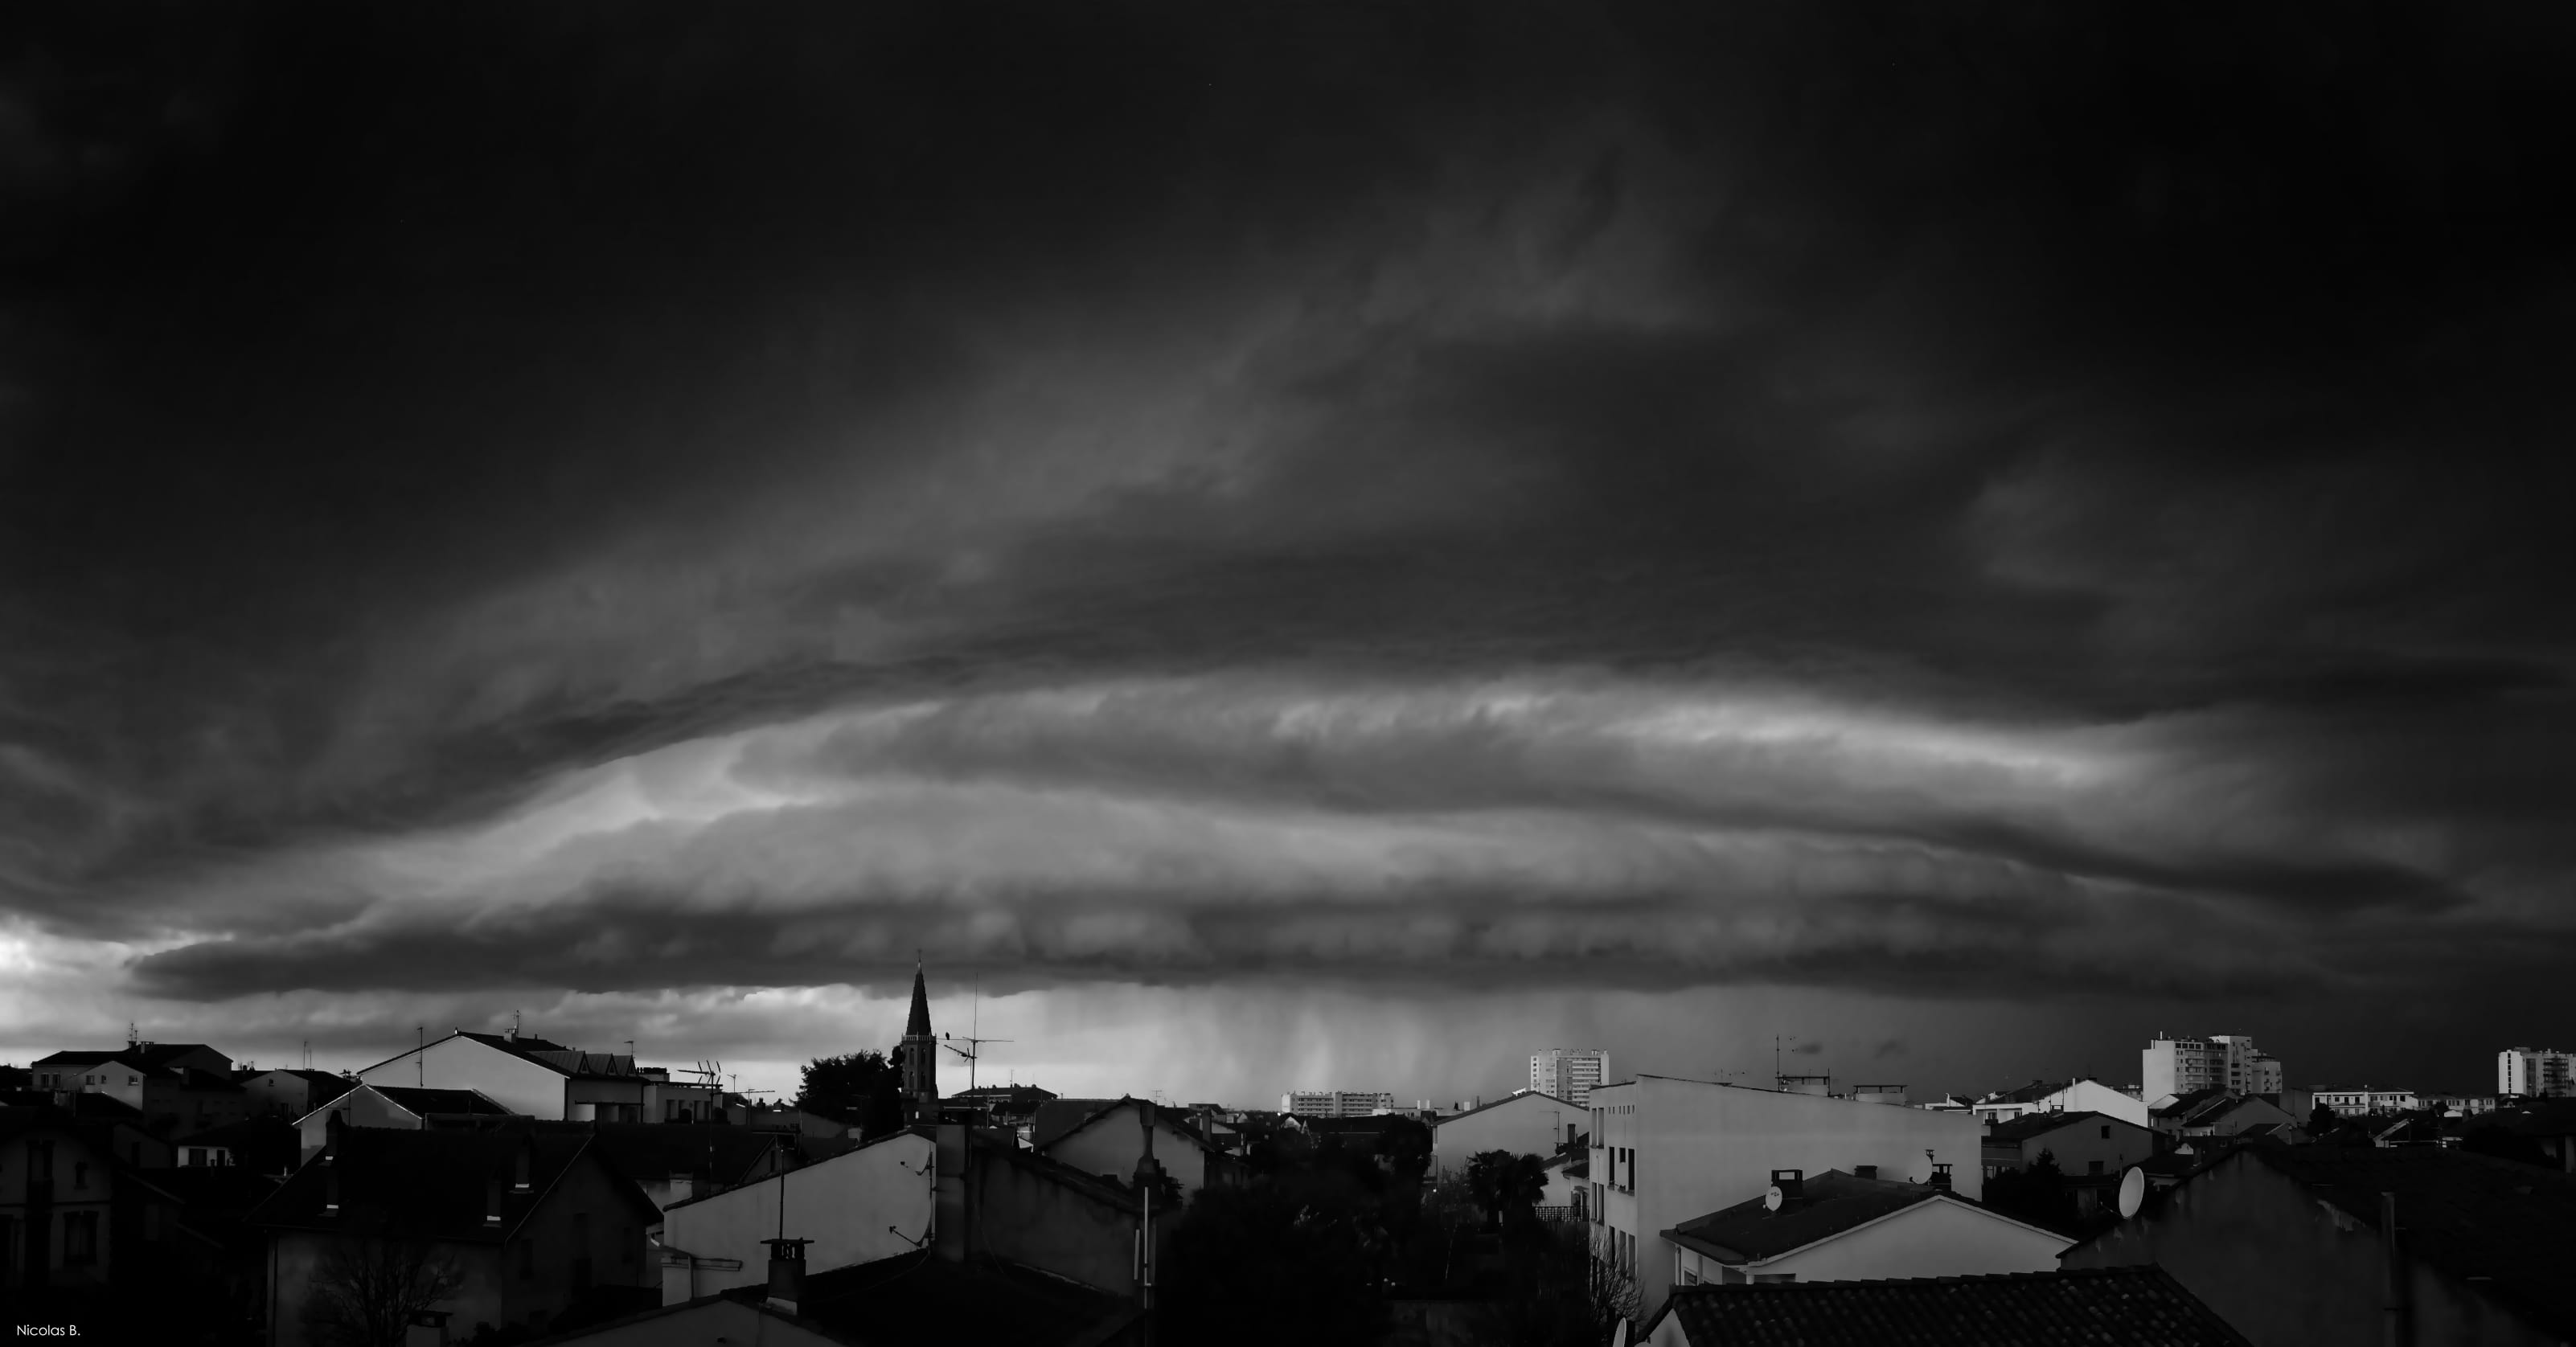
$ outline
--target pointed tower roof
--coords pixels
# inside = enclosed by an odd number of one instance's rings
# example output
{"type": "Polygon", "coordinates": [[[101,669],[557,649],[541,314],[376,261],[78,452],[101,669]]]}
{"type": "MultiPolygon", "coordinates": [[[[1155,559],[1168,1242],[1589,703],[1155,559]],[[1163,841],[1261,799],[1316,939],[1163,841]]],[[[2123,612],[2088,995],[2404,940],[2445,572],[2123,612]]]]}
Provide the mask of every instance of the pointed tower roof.
{"type": "Polygon", "coordinates": [[[911,1002],[905,1033],[906,1037],[919,1036],[928,1037],[932,1032],[924,977],[921,966],[917,963],[911,1002]]]}

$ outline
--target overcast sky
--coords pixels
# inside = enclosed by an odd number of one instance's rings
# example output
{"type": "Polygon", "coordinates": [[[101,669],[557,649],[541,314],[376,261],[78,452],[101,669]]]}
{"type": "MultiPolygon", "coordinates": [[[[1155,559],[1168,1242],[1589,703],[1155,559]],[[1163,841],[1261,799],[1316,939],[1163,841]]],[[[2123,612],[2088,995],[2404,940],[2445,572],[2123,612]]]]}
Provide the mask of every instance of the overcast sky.
{"type": "Polygon", "coordinates": [[[917,949],[947,1029],[981,1018],[992,1076],[1258,1104],[1296,1086],[1448,1098],[1512,1087],[1537,1047],[1609,1046],[1620,1069],[1763,1079],[1781,1034],[1839,1078],[1972,1090],[2088,1068],[2125,1083],[2151,1030],[2254,1033],[2302,1084],[2491,1088],[2497,1048],[2576,1035],[2561,982],[2576,952],[2576,482],[2565,403],[2576,331],[2576,30],[2549,6],[1502,5],[353,6],[279,3],[186,10],[58,6],[0,52],[0,1061],[142,1032],[268,1061],[362,1066],[430,1032],[506,1024],[788,1087],[798,1058],[892,1044],[917,949]]]}

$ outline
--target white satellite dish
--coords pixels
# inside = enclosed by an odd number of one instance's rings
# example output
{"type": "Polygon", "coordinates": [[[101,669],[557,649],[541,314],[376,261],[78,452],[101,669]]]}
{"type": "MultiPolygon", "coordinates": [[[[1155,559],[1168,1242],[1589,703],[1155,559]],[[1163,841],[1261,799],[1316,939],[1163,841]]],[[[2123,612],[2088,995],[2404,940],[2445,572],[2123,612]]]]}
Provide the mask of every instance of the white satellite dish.
{"type": "Polygon", "coordinates": [[[1785,1195],[1780,1187],[1775,1184],[1768,1187],[1763,1200],[1767,1211],[1776,1212],[1782,1209],[1785,1201],[1785,1195]]]}
{"type": "Polygon", "coordinates": [[[2117,1199],[2119,1215],[2124,1219],[2135,1216],[2142,1205],[2146,1190],[2146,1181],[2142,1168],[2132,1167],[2125,1174],[2120,1185],[2117,1199]]]}

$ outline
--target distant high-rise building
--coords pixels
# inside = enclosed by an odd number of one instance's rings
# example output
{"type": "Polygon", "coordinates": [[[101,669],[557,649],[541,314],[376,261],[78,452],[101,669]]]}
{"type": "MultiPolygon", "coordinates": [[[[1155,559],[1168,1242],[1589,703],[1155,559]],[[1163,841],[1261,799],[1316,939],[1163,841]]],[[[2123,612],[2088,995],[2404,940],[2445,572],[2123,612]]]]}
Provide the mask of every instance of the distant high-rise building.
{"type": "Polygon", "coordinates": [[[2242,1094],[2279,1094],[2284,1088],[2283,1063],[2258,1049],[2250,1036],[2225,1034],[2200,1037],[2159,1035],[2142,1051],[2142,1098],[2150,1102],[2168,1095],[2184,1095],[2214,1086],[2242,1094]]]}
{"type": "Polygon", "coordinates": [[[1549,1049],[1533,1054],[1530,1059],[1530,1089],[1588,1108],[1590,1091],[1609,1080],[1610,1059],[1606,1049],[1549,1049]]]}
{"type": "Polygon", "coordinates": [[[2497,1094],[2536,1098],[2576,1096],[2576,1054],[2557,1050],[2516,1047],[2501,1051],[2498,1057],[2497,1094]]]}
{"type": "Polygon", "coordinates": [[[1291,1091],[1281,1097],[1281,1111],[1304,1116],[1328,1118],[1365,1117],[1394,1111],[1395,1106],[1392,1092],[1318,1091],[1291,1091]]]}

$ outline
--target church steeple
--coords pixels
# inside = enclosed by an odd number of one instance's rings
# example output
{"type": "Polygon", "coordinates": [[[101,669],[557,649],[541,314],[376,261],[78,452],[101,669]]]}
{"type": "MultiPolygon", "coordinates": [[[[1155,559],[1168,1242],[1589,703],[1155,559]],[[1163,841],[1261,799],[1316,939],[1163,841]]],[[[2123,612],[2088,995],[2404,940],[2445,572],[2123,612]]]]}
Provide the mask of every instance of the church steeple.
{"type": "Polygon", "coordinates": [[[901,1048],[904,1104],[907,1125],[938,1122],[940,1102],[936,1080],[938,1043],[932,1031],[924,973],[918,960],[911,1002],[901,1048]]]}

